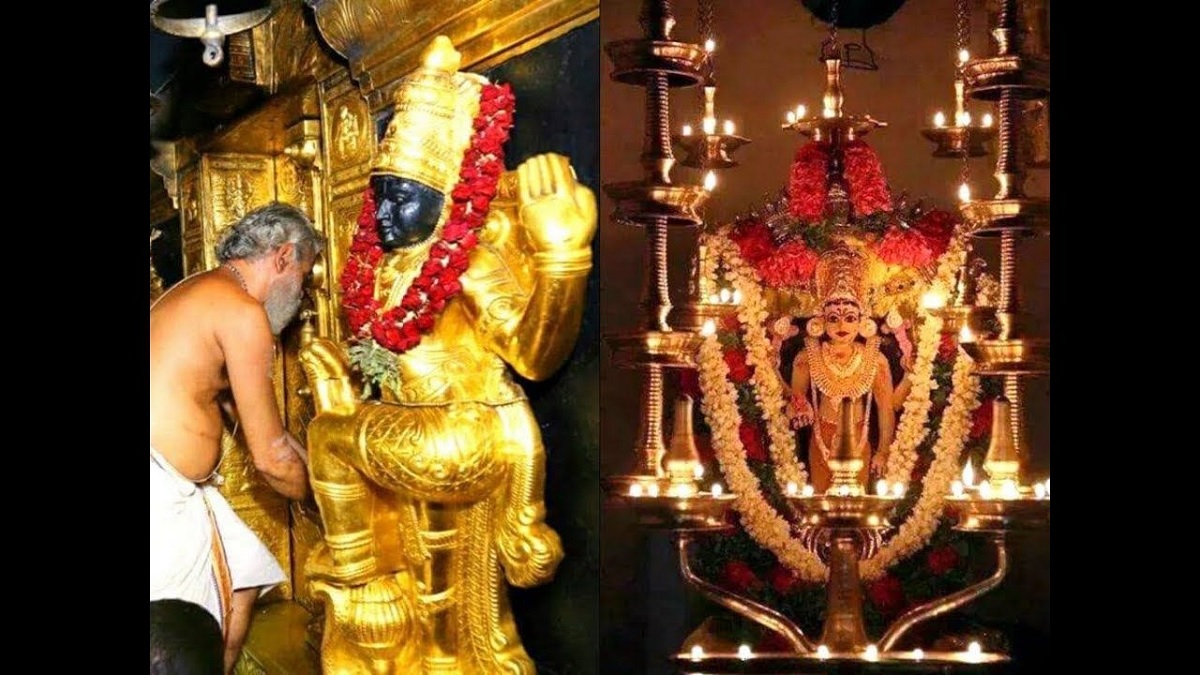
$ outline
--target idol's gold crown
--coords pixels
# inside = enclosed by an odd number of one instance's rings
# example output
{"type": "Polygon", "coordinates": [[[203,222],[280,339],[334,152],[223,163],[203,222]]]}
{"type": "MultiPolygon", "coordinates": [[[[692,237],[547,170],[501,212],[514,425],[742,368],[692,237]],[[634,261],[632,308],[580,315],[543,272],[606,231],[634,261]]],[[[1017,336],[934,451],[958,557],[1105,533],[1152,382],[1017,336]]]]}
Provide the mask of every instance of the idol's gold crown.
{"type": "Polygon", "coordinates": [[[401,80],[394,94],[394,114],[380,143],[371,175],[386,174],[417,181],[448,195],[459,180],[460,164],[473,136],[473,122],[478,113],[481,89],[486,79],[478,75],[458,72],[462,58],[446,36],[437,36],[422,54],[421,65],[415,72],[401,80]]]}
{"type": "Polygon", "coordinates": [[[845,244],[841,244],[823,254],[818,262],[815,275],[817,297],[821,306],[832,303],[851,302],[865,309],[866,260],[862,255],[845,244]]]}

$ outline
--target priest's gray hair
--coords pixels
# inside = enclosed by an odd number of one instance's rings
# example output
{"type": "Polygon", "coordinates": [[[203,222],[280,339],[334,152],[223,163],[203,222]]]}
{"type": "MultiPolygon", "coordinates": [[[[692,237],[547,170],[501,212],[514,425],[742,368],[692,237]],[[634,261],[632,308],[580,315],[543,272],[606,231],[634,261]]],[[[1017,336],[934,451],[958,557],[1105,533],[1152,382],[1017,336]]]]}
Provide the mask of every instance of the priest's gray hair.
{"type": "Polygon", "coordinates": [[[254,260],[266,255],[289,243],[295,246],[296,260],[311,260],[324,249],[324,239],[304,213],[293,206],[281,203],[272,203],[254,210],[228,229],[214,250],[219,264],[238,259],[254,260]]]}

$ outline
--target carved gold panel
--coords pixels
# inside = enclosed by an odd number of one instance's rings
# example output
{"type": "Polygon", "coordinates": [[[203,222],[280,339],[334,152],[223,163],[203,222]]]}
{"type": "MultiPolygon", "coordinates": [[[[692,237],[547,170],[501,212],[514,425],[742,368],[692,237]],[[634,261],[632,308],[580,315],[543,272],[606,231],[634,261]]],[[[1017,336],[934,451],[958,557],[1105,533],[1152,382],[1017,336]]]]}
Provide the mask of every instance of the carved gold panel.
{"type": "Polygon", "coordinates": [[[197,167],[191,167],[180,174],[181,229],[184,275],[191,275],[207,268],[205,252],[206,244],[204,224],[201,218],[199,181],[197,167]]]}
{"type": "Polygon", "coordinates": [[[418,65],[420,53],[430,39],[439,34],[447,35],[461,53],[464,67],[476,69],[485,68],[524,52],[598,17],[600,0],[441,0],[435,3],[412,0],[311,0],[318,30],[332,48],[350,61],[350,72],[369,101],[371,110],[379,110],[390,103],[390,86],[418,65]]]}
{"type": "Polygon", "coordinates": [[[217,241],[225,228],[241,219],[248,212],[275,199],[274,159],[268,156],[235,154],[206,154],[201,158],[202,200],[202,214],[205,221],[206,231],[210,232],[213,243],[217,241]]]}
{"type": "Polygon", "coordinates": [[[342,72],[322,82],[319,88],[322,122],[322,136],[329,141],[325,144],[323,164],[327,169],[328,182],[337,192],[345,183],[360,181],[368,170],[376,144],[374,124],[366,102],[346,73],[342,72]]]}

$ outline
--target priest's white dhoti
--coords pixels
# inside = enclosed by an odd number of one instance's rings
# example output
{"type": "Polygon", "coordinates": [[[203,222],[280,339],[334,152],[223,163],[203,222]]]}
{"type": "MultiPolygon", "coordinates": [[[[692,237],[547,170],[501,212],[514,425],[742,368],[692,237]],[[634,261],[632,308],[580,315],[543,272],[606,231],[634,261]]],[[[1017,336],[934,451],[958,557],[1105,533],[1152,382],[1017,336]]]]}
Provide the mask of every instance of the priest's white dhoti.
{"type": "Polygon", "coordinates": [[[260,587],[260,595],[286,579],[284,572],[270,551],[235,513],[211,480],[199,484],[184,477],[151,446],[150,453],[150,600],[177,599],[193,602],[206,608],[225,627],[232,591],[260,587]]]}

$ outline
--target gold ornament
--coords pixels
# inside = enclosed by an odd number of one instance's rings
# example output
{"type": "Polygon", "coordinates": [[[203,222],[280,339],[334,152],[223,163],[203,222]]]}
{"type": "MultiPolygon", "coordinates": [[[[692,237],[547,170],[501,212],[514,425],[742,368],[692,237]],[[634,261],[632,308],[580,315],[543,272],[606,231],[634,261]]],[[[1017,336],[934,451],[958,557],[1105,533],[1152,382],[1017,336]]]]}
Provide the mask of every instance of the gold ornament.
{"type": "Polygon", "coordinates": [[[461,162],[474,132],[473,123],[479,111],[480,91],[486,80],[478,75],[458,72],[461,56],[445,36],[437,36],[422,54],[422,65],[416,72],[404,79],[395,92],[394,114],[387,127],[372,168],[372,175],[384,174],[414,180],[448,195],[458,181],[461,162]]]}

